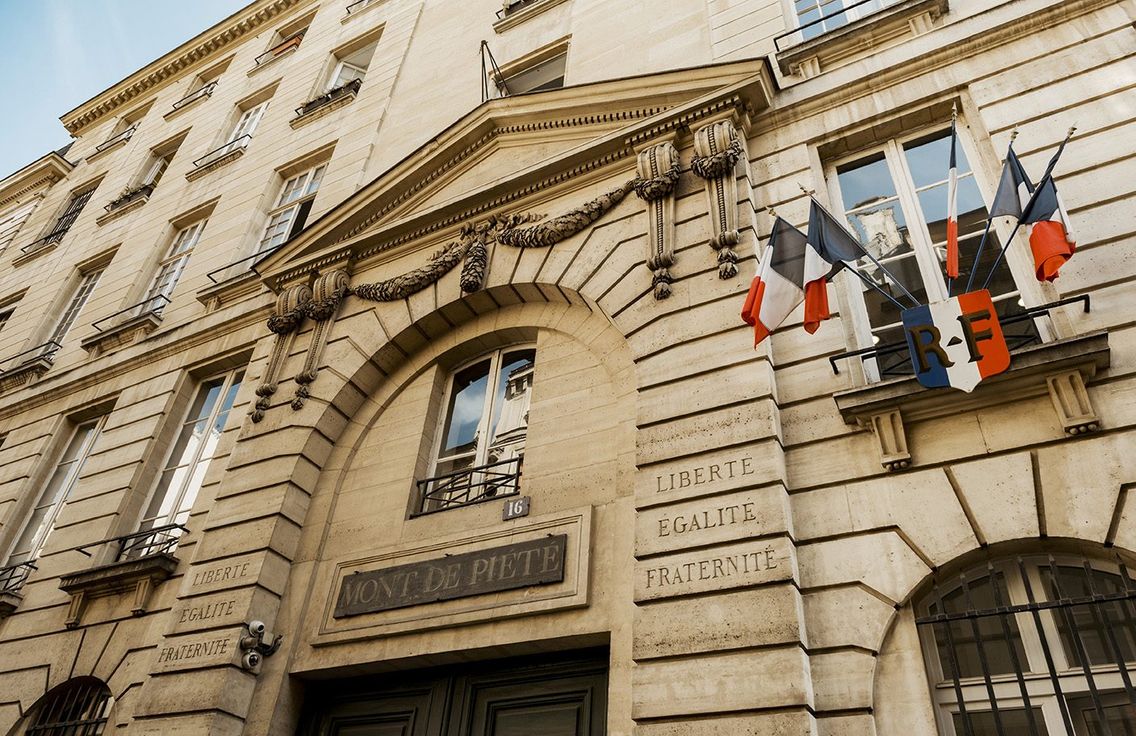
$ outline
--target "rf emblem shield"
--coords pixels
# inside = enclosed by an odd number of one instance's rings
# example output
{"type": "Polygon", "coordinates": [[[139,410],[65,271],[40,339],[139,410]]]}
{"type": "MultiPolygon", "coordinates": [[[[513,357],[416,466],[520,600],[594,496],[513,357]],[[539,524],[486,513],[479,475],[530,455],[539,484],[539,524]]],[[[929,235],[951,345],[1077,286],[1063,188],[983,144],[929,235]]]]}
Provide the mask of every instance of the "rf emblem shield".
{"type": "Polygon", "coordinates": [[[970,392],[985,378],[1004,372],[1010,366],[1010,355],[989,291],[983,290],[964,294],[939,302],[904,310],[901,317],[913,367],[919,384],[929,388],[948,387],[970,392]]]}

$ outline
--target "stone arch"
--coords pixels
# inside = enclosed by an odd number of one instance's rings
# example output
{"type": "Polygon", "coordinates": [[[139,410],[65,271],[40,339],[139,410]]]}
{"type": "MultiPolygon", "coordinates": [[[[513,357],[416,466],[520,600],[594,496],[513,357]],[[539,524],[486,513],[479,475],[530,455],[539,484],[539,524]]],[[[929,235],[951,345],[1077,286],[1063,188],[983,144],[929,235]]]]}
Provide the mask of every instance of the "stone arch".
{"type": "Polygon", "coordinates": [[[1121,562],[1129,566],[1136,564],[1136,552],[1122,547],[1106,546],[1093,539],[1035,537],[1014,539],[967,551],[926,576],[913,586],[900,605],[894,610],[883,631],[871,683],[873,711],[872,720],[876,736],[900,736],[910,733],[939,734],[931,683],[927,674],[922,645],[915,621],[916,617],[915,604],[929,594],[936,582],[953,580],[960,572],[987,561],[999,562],[1019,556],[1056,555],[1074,555],[1103,562],[1121,562]]]}
{"type": "Polygon", "coordinates": [[[78,720],[101,719],[109,725],[114,707],[115,699],[108,684],[99,678],[91,676],[75,676],[50,688],[29,707],[9,732],[9,736],[19,736],[35,725],[43,727],[53,725],[60,727],[78,720]]]}

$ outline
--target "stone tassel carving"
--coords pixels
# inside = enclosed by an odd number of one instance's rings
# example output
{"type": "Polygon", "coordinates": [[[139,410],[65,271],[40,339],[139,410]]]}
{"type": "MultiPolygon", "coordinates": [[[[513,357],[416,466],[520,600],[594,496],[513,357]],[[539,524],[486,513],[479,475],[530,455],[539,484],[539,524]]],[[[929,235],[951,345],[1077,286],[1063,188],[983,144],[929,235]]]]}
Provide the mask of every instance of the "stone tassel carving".
{"type": "Polygon", "coordinates": [[[690,169],[698,176],[706,181],[710,215],[714,233],[709,242],[710,246],[716,251],[719,268],[719,278],[725,280],[737,276],[737,255],[733,249],[740,241],[737,206],[738,196],[735,168],[744,151],[738,132],[730,121],[720,121],[704,126],[696,131],[694,137],[694,154],[690,169]]]}
{"type": "Polygon", "coordinates": [[[294,411],[302,408],[306,399],[310,397],[309,385],[318,377],[318,365],[329,337],[331,326],[340,304],[349,291],[349,278],[346,272],[339,270],[334,270],[320,276],[314,284],[312,298],[306,311],[316,324],[303,368],[295,377],[296,389],[291,405],[294,411]]]}
{"type": "Polygon", "coordinates": [[[671,142],[665,142],[646,149],[639,153],[637,163],[639,180],[634,184],[636,194],[647,203],[649,229],[647,265],[653,273],[654,297],[660,300],[670,296],[672,279],[668,269],[674,265],[674,202],[673,191],[680,172],[678,152],[671,142]]]}
{"type": "Polygon", "coordinates": [[[254,423],[261,422],[278,387],[278,377],[293,337],[303,320],[312,298],[312,289],[305,284],[289,286],[278,297],[275,311],[268,319],[267,326],[276,336],[269,362],[260,385],[256,389],[257,400],[249,413],[254,423]]]}

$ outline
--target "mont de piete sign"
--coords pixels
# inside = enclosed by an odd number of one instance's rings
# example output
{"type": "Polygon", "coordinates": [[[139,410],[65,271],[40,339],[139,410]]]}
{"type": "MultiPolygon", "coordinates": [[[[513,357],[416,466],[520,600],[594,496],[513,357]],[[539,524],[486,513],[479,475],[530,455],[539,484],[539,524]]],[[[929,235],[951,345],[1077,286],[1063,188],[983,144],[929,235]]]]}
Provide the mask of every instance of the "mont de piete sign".
{"type": "Polygon", "coordinates": [[[381,569],[355,573],[343,579],[334,614],[338,618],[383,611],[477,595],[563,581],[567,535],[560,534],[539,539],[381,569]]]}

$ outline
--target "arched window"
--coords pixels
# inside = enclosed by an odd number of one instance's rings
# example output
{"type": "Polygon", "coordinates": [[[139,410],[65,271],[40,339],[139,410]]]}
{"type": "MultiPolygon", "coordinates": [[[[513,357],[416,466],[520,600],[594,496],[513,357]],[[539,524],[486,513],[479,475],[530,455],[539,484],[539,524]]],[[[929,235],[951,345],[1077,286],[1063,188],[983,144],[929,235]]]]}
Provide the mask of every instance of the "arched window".
{"type": "Polygon", "coordinates": [[[100,736],[105,729],[112,701],[110,691],[102,681],[95,678],[76,678],[57,687],[45,697],[34,713],[31,724],[24,733],[28,736],[100,736]]]}
{"type": "Polygon", "coordinates": [[[937,710],[940,733],[944,736],[1122,736],[1136,733],[1136,587],[1124,565],[1075,556],[1024,556],[985,563],[937,585],[916,605],[917,623],[937,710]]]}
{"type": "Polygon", "coordinates": [[[421,502],[419,512],[436,511],[517,493],[528,423],[528,415],[535,363],[535,349],[532,345],[503,348],[468,363],[452,373],[448,381],[442,422],[438,429],[429,478],[419,482],[421,502]]]}

